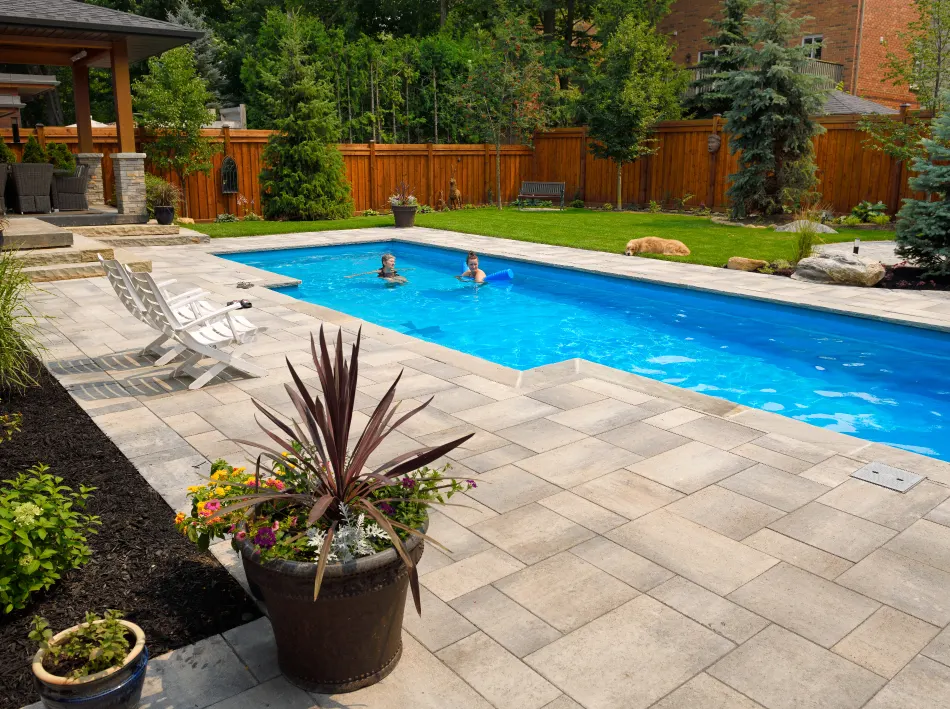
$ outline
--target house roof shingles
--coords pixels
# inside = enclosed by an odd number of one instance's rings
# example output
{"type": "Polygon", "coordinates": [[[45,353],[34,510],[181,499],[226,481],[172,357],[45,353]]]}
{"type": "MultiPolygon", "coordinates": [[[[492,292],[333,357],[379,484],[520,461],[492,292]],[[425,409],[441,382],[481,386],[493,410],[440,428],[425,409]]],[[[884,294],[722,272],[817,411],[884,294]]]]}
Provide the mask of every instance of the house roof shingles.
{"type": "MultiPolygon", "coordinates": [[[[125,36],[128,40],[130,61],[137,61],[190,42],[202,36],[203,32],[171,23],[73,0],[0,0],[0,35],[17,35],[78,41],[114,40],[125,36]]],[[[89,66],[109,67],[111,61],[106,56],[89,66]]]]}
{"type": "Polygon", "coordinates": [[[896,109],[850,94],[840,91],[832,91],[823,105],[822,115],[848,115],[852,114],[867,115],[873,114],[884,115],[891,115],[900,113],[896,109]]]}

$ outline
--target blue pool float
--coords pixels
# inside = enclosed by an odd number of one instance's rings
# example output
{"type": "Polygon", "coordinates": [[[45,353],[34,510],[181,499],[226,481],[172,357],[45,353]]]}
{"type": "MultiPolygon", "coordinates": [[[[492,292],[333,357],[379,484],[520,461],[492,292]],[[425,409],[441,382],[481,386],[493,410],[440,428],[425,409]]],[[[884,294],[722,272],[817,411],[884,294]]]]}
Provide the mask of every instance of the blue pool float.
{"type": "MultiPolygon", "coordinates": [[[[486,276],[484,282],[500,282],[513,280],[513,269],[505,269],[486,276]]],[[[465,263],[463,272],[467,272],[470,268],[465,263]]]]}

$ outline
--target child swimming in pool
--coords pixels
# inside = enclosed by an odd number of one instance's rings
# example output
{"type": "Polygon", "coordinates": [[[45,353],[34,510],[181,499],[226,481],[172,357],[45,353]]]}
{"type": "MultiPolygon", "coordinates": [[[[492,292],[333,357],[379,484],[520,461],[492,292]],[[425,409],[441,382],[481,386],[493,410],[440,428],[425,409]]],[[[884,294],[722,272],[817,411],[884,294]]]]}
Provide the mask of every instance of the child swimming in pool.
{"type": "Polygon", "coordinates": [[[345,277],[349,278],[357,276],[376,274],[380,278],[385,279],[388,285],[399,284],[404,284],[408,282],[407,279],[396,271],[396,260],[394,255],[387,253],[381,257],[381,268],[375,271],[359,273],[345,277]]]}
{"type": "Polygon", "coordinates": [[[456,277],[460,280],[469,278],[473,280],[477,283],[484,283],[486,276],[485,272],[479,268],[479,262],[477,254],[473,251],[470,251],[467,256],[466,261],[468,268],[466,272],[456,277]]]}

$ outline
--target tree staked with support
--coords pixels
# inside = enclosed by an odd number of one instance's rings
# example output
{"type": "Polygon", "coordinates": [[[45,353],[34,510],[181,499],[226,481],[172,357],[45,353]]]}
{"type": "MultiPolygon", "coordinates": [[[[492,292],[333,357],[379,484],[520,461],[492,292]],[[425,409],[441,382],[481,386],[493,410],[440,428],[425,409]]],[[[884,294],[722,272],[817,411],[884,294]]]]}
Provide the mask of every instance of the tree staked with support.
{"type": "Polygon", "coordinates": [[[604,48],[602,61],[594,70],[582,104],[587,121],[591,152],[597,157],[613,160],[616,164],[617,210],[622,209],[622,170],[624,165],[656,152],[658,144],[653,136],[653,125],[662,120],[676,118],[680,110],[680,97],[687,83],[686,73],[675,65],[670,58],[672,49],[666,37],[658,34],[650,22],[629,15],[620,21],[604,48]]]}

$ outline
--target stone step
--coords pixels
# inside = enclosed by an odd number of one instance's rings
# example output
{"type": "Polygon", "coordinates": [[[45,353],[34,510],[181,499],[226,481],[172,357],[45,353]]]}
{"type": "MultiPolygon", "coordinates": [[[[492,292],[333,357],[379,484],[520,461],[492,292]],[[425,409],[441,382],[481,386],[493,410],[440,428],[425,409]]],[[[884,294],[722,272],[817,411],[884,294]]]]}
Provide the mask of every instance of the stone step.
{"type": "Polygon", "coordinates": [[[103,246],[99,248],[87,249],[64,248],[60,249],[46,249],[19,253],[19,258],[25,267],[43,266],[63,264],[88,263],[98,263],[97,254],[101,254],[103,258],[110,259],[114,258],[114,248],[103,246]]]}
{"type": "Polygon", "coordinates": [[[210,237],[194,232],[188,234],[181,234],[165,236],[131,236],[97,237],[96,241],[114,246],[123,247],[139,247],[180,245],[202,243],[210,243],[210,237]]]}
{"type": "MultiPolygon", "coordinates": [[[[96,262],[83,262],[34,266],[24,268],[23,272],[27,274],[33,282],[44,282],[104,276],[104,271],[97,260],[96,262]]],[[[138,272],[147,272],[151,270],[151,261],[142,261],[126,262],[132,270],[138,272]]]]}
{"type": "Polygon", "coordinates": [[[179,235],[179,227],[175,225],[161,225],[149,223],[147,224],[117,224],[94,226],[79,226],[70,228],[75,233],[96,239],[122,237],[169,236],[179,235]]]}
{"type": "Polygon", "coordinates": [[[36,218],[16,216],[9,218],[9,222],[4,231],[3,250],[22,249],[37,249],[70,247],[74,241],[71,231],[44,222],[36,218]]]}

